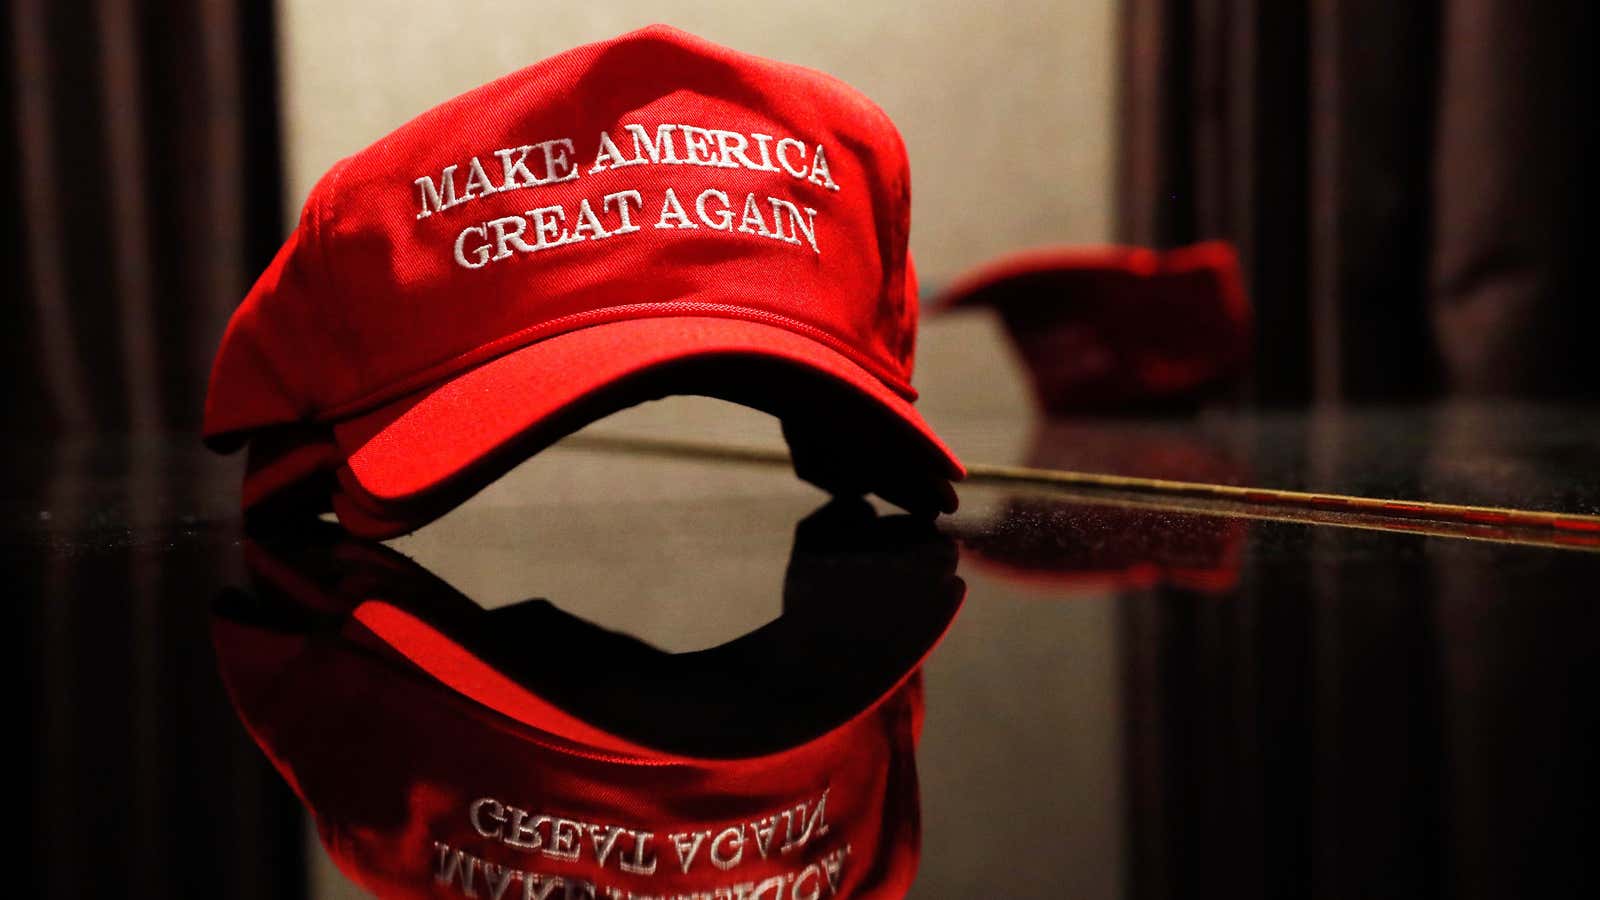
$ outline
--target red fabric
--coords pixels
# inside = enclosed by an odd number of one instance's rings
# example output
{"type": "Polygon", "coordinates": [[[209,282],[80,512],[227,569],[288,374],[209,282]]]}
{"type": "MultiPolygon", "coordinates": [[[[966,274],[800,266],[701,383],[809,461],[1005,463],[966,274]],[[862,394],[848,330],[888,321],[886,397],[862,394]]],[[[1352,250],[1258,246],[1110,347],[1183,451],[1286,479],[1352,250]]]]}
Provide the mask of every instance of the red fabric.
{"type": "Polygon", "coordinates": [[[345,472],[371,521],[414,522],[383,504],[432,491],[576,402],[650,366],[708,355],[773,358],[850,389],[904,427],[892,452],[939,484],[963,474],[959,463],[909,407],[917,302],[908,256],[909,176],[902,140],[883,112],[845,85],[820,73],[735,52],[673,29],[652,27],[560,54],[443,103],[334,167],[314,188],[295,231],[231,320],[213,369],[204,429],[208,444],[226,450],[283,426],[337,425],[339,451],[352,460],[345,472]]]}
{"type": "Polygon", "coordinates": [[[341,464],[343,455],[334,441],[331,430],[324,428],[286,428],[272,430],[257,437],[250,445],[242,500],[244,507],[250,508],[283,494],[317,473],[331,471],[341,464]]]}
{"type": "MultiPolygon", "coordinates": [[[[633,319],[586,328],[540,341],[474,369],[421,398],[405,400],[335,426],[334,432],[347,452],[351,485],[379,502],[411,500],[473,464],[477,460],[604,386],[691,358],[764,356],[827,373],[902,417],[935,451],[925,464],[935,470],[953,457],[909,403],[865,370],[815,340],[771,325],[730,319],[686,317],[633,319]],[[420,455],[414,450],[442,432],[450,437],[420,455]],[[469,409],[473,414],[463,420],[459,411],[469,409]]],[[[958,469],[945,468],[946,477],[959,477],[958,469]]]]}
{"type": "Polygon", "coordinates": [[[224,682],[246,728],[311,812],[329,856],[349,878],[385,897],[492,897],[499,882],[511,898],[555,886],[551,897],[701,896],[762,898],[901,897],[909,890],[918,863],[920,824],[914,753],[924,711],[920,665],[950,626],[964,596],[954,548],[925,521],[874,517],[866,506],[833,505],[800,523],[784,589],[784,613],[774,622],[720,647],[676,656],[581,621],[540,600],[488,612],[385,546],[347,540],[274,549],[246,542],[256,592],[220,604],[211,629],[224,682]],[[516,847],[505,840],[513,806],[544,817],[543,848],[516,847]],[[578,837],[572,858],[546,852],[558,827],[578,837]],[[672,836],[708,832],[685,866],[672,836]],[[726,867],[711,861],[711,843],[718,840],[723,862],[743,845],[742,859],[726,867]],[[622,859],[654,861],[654,872],[627,871],[622,859]],[[816,815],[810,836],[784,851],[785,836],[800,837],[816,815]],[[606,852],[610,828],[625,829],[606,852]]]}
{"type": "Polygon", "coordinates": [[[943,308],[986,305],[998,310],[1033,379],[1036,401],[1053,415],[1087,411],[1118,411],[1190,399],[1238,374],[1248,358],[1253,319],[1234,248],[1223,242],[1209,242],[1165,252],[1129,247],[1053,247],[1019,253],[985,265],[959,280],[940,301],[943,308]]]}
{"type": "MultiPolygon", "coordinates": [[[[914,753],[922,706],[921,676],[915,673],[870,710],[810,743],[771,756],[738,760],[664,760],[586,752],[565,740],[487,711],[370,648],[377,640],[355,623],[339,634],[309,639],[219,619],[213,633],[227,688],[250,733],[312,812],[321,842],[346,876],[383,897],[462,897],[469,869],[479,898],[493,895],[490,865],[515,870],[506,897],[521,897],[530,875],[564,880],[551,896],[589,896],[585,885],[642,896],[706,895],[788,898],[797,879],[802,897],[904,897],[916,872],[920,833],[914,753]],[[483,834],[475,825],[505,828],[506,806],[581,823],[577,859],[560,859],[483,834]],[[709,841],[730,828],[738,830],[744,858],[725,871],[709,859],[709,841]],[[807,803],[793,830],[800,835],[819,801],[824,805],[819,825],[804,845],[780,853],[788,826],[782,812],[807,803]],[[587,824],[652,834],[638,858],[635,837],[625,832],[603,863],[587,824]],[[684,872],[670,835],[708,831],[684,872]],[[448,884],[440,884],[440,843],[466,855],[448,884]],[[758,849],[756,832],[775,813],[779,819],[765,858],[758,849]],[[655,861],[651,874],[622,871],[618,861],[625,856],[655,861]],[[486,797],[491,803],[472,821],[473,804],[486,797]],[[836,863],[836,890],[826,869],[836,863]]],[[[734,853],[732,838],[719,845],[724,859],[734,853]]],[[[551,845],[551,821],[541,835],[551,845]]]]}

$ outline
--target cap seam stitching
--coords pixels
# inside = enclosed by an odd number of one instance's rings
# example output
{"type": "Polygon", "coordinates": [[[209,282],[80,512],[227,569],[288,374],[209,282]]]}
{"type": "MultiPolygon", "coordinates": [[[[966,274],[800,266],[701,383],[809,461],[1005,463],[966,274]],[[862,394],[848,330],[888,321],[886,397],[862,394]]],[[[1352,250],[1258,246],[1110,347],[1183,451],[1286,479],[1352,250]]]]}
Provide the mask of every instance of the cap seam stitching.
{"type": "MultiPolygon", "coordinates": [[[[328,175],[326,189],[319,198],[313,215],[314,235],[319,266],[334,296],[350,296],[349,292],[344,290],[338,270],[333,264],[327,245],[327,223],[335,217],[337,211],[333,208],[338,198],[338,187],[358,154],[352,154],[336,162],[328,175]]],[[[347,338],[351,336],[348,327],[340,328],[347,338]]],[[[336,316],[334,322],[345,324],[336,316]]]]}
{"type": "Polygon", "coordinates": [[[883,365],[865,357],[843,340],[816,326],[778,314],[726,304],[703,304],[692,301],[670,301],[661,303],[633,304],[574,313],[530,326],[426,367],[402,379],[399,387],[391,385],[334,405],[316,416],[315,421],[328,422],[375,407],[419,389],[450,374],[457,367],[471,362],[474,356],[485,353],[483,362],[558,335],[610,322],[652,318],[673,318],[698,315],[762,322],[778,322],[839,352],[909,401],[914,400],[918,394],[904,378],[885,374],[883,365]],[[626,314],[631,310],[648,311],[653,314],[633,316],[626,314]]]}

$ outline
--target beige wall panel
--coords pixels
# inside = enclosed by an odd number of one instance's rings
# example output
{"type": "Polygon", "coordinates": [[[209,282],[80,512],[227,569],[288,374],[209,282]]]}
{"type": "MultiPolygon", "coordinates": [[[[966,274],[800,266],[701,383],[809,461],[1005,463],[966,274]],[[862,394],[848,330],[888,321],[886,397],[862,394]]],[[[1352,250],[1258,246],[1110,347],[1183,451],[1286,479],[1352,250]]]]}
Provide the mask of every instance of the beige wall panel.
{"type": "Polygon", "coordinates": [[[494,0],[280,0],[289,205],[296,210],[313,183],[332,163],[444,99],[562,50],[654,22],[666,22],[736,48],[817,68],[847,80],[886,109],[905,135],[913,170],[913,245],[925,283],[937,286],[967,266],[1009,249],[1049,241],[1103,241],[1111,232],[1113,0],[1048,0],[804,3],[686,1],[654,3],[535,3],[494,0]]]}

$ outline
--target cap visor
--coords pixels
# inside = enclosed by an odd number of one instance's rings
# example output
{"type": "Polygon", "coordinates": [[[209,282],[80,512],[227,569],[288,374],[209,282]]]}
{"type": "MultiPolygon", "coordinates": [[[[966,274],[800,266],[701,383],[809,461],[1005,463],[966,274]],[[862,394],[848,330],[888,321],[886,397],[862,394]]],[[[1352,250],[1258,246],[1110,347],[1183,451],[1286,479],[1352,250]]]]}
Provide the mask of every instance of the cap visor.
{"type": "Polygon", "coordinates": [[[611,322],[556,336],[492,360],[422,394],[414,395],[336,425],[335,437],[349,457],[339,479],[350,497],[372,523],[421,524],[415,508],[420,504],[436,515],[441,498],[450,506],[545,445],[617,409],[671,393],[695,393],[735,400],[786,417],[826,417],[831,410],[806,409],[808,395],[772,376],[781,369],[818,375],[849,389],[894,438],[861,447],[863,458],[898,453],[892,469],[920,468],[941,484],[964,477],[962,465],[909,403],[855,362],[817,341],[771,325],[725,318],[673,317],[611,322]],[[688,379],[672,377],[696,361],[725,363],[688,379]]]}

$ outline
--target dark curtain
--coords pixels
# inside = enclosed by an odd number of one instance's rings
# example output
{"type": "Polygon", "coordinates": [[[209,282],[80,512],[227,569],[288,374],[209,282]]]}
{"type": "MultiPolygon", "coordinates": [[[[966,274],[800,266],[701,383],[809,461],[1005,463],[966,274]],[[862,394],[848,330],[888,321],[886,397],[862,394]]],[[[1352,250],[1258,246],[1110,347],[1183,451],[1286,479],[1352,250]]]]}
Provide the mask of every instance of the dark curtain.
{"type": "Polygon", "coordinates": [[[237,462],[215,459],[184,433],[198,424],[208,366],[227,316],[281,238],[272,5],[244,0],[8,0],[0,14],[0,176],[6,187],[0,272],[7,316],[0,338],[5,377],[3,494],[12,513],[38,517],[0,546],[24,697],[14,718],[28,762],[21,857],[29,861],[14,892],[28,896],[293,897],[306,894],[303,811],[233,715],[211,657],[208,609],[220,587],[237,581],[237,462]],[[177,429],[176,436],[107,434],[177,429]]]}
{"type": "Polygon", "coordinates": [[[1222,597],[1163,587],[1121,600],[1128,819],[1126,885],[1129,898],[1488,898],[1592,895],[1597,860],[1584,836],[1596,785],[1586,737],[1600,722],[1589,691],[1573,689],[1595,675],[1593,604],[1581,554],[1511,547],[1488,552],[1474,542],[1278,528],[1277,540],[1300,543],[1311,560],[1253,566],[1238,593],[1222,597]],[[1541,567],[1540,591],[1519,593],[1525,566],[1541,567]]]}
{"type": "Polygon", "coordinates": [[[1597,320],[1581,233],[1591,182],[1588,174],[1592,5],[1579,0],[1526,3],[1519,0],[1124,0],[1119,195],[1121,239],[1163,247],[1208,238],[1228,238],[1240,247],[1258,313],[1257,362],[1250,398],[1267,405],[1424,398],[1441,394],[1596,397],[1600,371],[1585,356],[1597,320]]]}
{"type": "Polygon", "coordinates": [[[236,510],[238,468],[188,439],[100,434],[8,446],[0,483],[9,510],[39,510],[37,523],[0,544],[0,571],[5,571],[13,667],[22,690],[8,716],[25,762],[16,820],[26,823],[15,854],[26,861],[4,895],[44,898],[225,897],[240,900],[291,900],[308,894],[306,812],[236,717],[213,655],[211,609],[222,589],[245,584],[236,510]]]}
{"type": "Polygon", "coordinates": [[[2,25],[7,66],[0,101],[7,131],[1,170],[9,181],[5,244],[9,322],[3,333],[8,391],[5,424],[25,432],[192,428],[199,422],[208,367],[228,315],[282,238],[272,3],[243,0],[11,0],[2,25]]]}
{"type": "MultiPolygon", "coordinates": [[[[1238,244],[1257,311],[1256,364],[1246,399],[1267,406],[1466,397],[1598,398],[1600,374],[1588,346],[1599,331],[1583,221],[1591,191],[1592,6],[1579,0],[1122,0],[1120,239],[1160,247],[1219,237],[1238,244]]],[[[1584,641],[1591,589],[1568,558],[1455,540],[1385,539],[1312,529],[1285,531],[1270,553],[1247,559],[1240,590],[1226,599],[1162,587],[1124,600],[1122,623],[1130,897],[1514,896],[1541,882],[1572,892],[1592,878],[1592,858],[1574,838],[1593,790],[1572,736],[1593,728],[1594,712],[1571,697],[1596,657],[1584,641]],[[1512,589],[1531,565],[1546,573],[1537,596],[1512,589]]],[[[1315,438],[1302,447],[1308,470],[1327,478],[1363,460],[1315,438]]],[[[1441,456],[1413,461],[1423,471],[1452,462],[1441,456]]]]}

